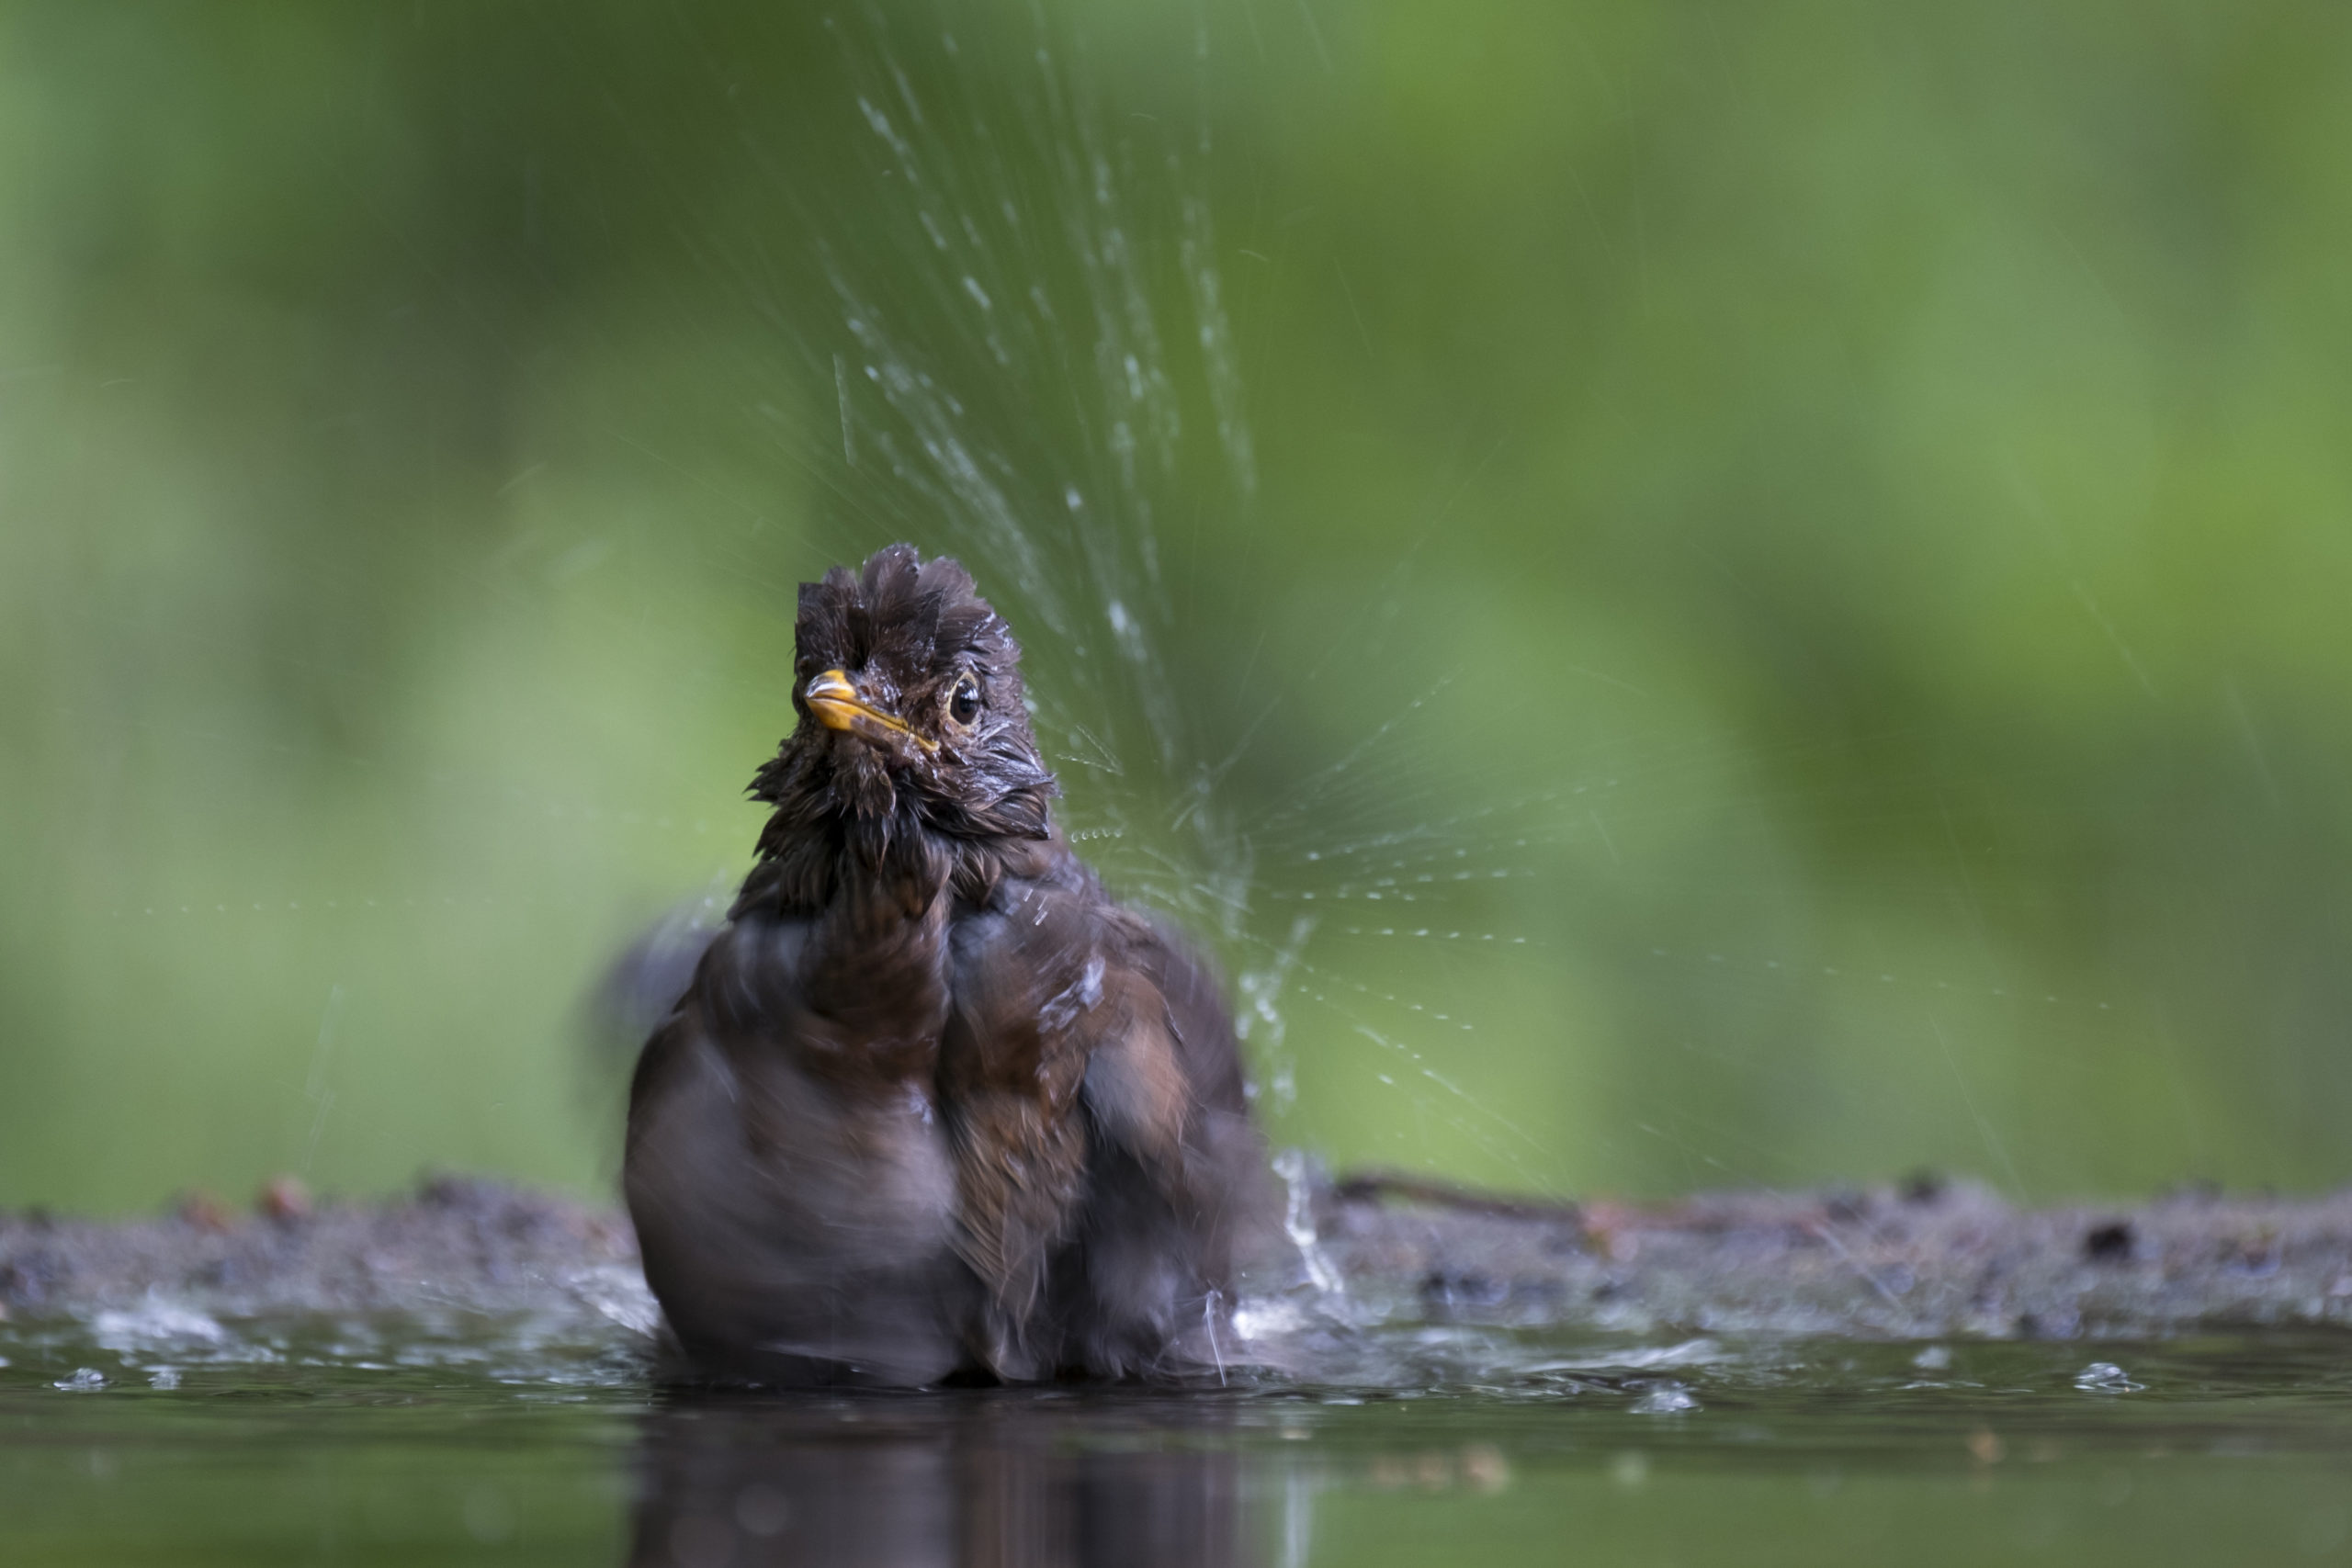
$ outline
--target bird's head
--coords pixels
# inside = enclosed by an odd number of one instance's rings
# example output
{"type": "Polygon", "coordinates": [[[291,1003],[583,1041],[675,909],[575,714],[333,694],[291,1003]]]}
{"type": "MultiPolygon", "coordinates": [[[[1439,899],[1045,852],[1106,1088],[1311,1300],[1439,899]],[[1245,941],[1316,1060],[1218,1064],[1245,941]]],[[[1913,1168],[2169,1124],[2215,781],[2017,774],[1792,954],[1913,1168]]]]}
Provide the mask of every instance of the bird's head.
{"type": "Polygon", "coordinates": [[[761,849],[765,856],[787,853],[793,836],[857,827],[865,837],[895,838],[912,829],[956,846],[1045,838],[1055,782],[1039,753],[1023,700],[1017,643],[961,565],[944,556],[924,562],[911,547],[897,544],[874,554],[858,571],[838,566],[799,591],[793,699],[799,725],[752,784],[752,795],[778,807],[761,849]]]}

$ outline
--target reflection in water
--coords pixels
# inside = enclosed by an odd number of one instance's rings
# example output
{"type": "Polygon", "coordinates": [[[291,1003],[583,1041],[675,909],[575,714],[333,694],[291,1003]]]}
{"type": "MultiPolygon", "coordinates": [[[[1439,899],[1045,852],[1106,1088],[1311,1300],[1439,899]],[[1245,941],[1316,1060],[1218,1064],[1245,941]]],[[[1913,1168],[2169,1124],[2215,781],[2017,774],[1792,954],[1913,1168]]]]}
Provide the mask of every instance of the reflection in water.
{"type": "Polygon", "coordinates": [[[629,1562],[639,1568],[743,1568],[761,1563],[893,1566],[1107,1564],[1268,1565],[1303,1559],[1307,1516],[1301,1495],[1267,1521],[1216,1406],[1099,1400],[1069,1393],[971,1393],[904,1396],[673,1396],[644,1419],[639,1456],[640,1487],[629,1562]],[[1263,1544],[1278,1536],[1286,1548],[1276,1557],[1263,1544]]]}
{"type": "Polygon", "coordinates": [[[2211,1335],[2165,1342],[1752,1340],[1677,1344],[1529,1333],[1472,1351],[1467,1338],[1397,1323],[1369,1337],[1421,1364],[1428,1382],[871,1394],[725,1398],[656,1393],[621,1330],[567,1338],[531,1320],[440,1316],[270,1323],[148,1312],[87,1323],[20,1314],[0,1327],[0,1561],[157,1565],[339,1562],[712,1564],[1309,1564],[1796,1563],[1820,1568],[2024,1562],[2088,1568],[2346,1560],[2352,1550],[2352,1363],[2343,1334],[2211,1335]],[[1693,1404],[1652,1400],[1669,1371],[1693,1404]]]}

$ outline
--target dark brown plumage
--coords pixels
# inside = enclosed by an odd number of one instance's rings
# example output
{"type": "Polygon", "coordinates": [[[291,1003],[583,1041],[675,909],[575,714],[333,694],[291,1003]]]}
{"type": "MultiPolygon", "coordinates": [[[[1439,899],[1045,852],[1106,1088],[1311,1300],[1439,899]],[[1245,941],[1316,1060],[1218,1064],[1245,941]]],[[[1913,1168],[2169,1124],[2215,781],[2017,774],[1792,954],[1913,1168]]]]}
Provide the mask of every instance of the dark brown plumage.
{"type": "Polygon", "coordinates": [[[1031,734],[1012,637],[957,563],[898,546],[800,589],[794,730],[751,790],[774,808],[738,900],[676,1007],[645,1046],[632,1088],[624,1182],[650,1284],[685,1355],[704,1373],[772,1382],[928,1383],[956,1377],[1023,1381],[1060,1375],[1132,1376],[1207,1364],[1216,1357],[1236,1238],[1262,1212],[1263,1151],[1247,1118],[1239,1058],[1218,983],[1170,934],[1113,901],[1051,823],[1055,783],[1031,734]]]}

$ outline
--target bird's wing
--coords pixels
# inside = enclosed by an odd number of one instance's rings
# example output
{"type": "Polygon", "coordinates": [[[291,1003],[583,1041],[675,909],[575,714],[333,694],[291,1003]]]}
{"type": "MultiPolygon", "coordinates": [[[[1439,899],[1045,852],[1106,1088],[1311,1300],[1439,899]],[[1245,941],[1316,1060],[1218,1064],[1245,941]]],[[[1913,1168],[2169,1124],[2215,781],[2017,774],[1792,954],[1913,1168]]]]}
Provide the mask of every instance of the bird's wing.
{"type": "Polygon", "coordinates": [[[939,1086],[956,1151],[960,1252],[996,1305],[981,1352],[1005,1376],[1036,1376],[1035,1357],[1050,1353],[1030,1338],[1053,1250],[1069,1234],[1070,1213],[1085,1179],[1086,1131],[1077,1107],[1105,997],[1106,966],[1101,926],[1082,892],[1045,882],[1008,878],[985,907],[963,912],[953,924],[950,940],[951,1010],[940,1043],[939,1086]]]}
{"type": "Polygon", "coordinates": [[[1056,1284],[1068,1302],[1059,1315],[1074,1326],[1063,1352],[1072,1361],[1110,1376],[1224,1362],[1220,1338],[1242,1274],[1265,1270],[1261,1283],[1276,1283],[1286,1250],[1263,1142],[1248,1114],[1245,1077],[1221,979],[1207,961],[1166,930],[1125,915],[1125,967],[1159,1008],[1148,1017],[1133,1006],[1125,1030],[1098,1046],[1084,1090],[1093,1131],[1093,1179],[1068,1264],[1056,1284]],[[1171,1127],[1170,1100],[1182,1112],[1171,1127]]]}
{"type": "Polygon", "coordinates": [[[955,1132],[961,1253],[992,1294],[991,1337],[979,1352],[1008,1375],[1035,1375],[1070,1366],[1114,1377],[1145,1371],[1169,1358],[1209,1359],[1188,1348],[1216,1324],[1228,1295],[1237,1223],[1263,1207],[1265,1158],[1247,1113],[1238,1053],[1216,975],[1174,939],[1111,902],[1089,878],[1008,879],[988,908],[957,919],[952,939],[954,1003],[941,1056],[942,1098],[955,1132]]]}

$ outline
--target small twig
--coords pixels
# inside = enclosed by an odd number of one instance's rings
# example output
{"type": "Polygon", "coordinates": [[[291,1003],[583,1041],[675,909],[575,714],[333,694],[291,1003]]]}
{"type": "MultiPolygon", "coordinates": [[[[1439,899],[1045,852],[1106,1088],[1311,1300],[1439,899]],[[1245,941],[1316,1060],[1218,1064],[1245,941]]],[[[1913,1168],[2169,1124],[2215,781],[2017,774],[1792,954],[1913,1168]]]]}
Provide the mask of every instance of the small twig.
{"type": "Polygon", "coordinates": [[[1334,1181],[1333,1195],[1341,1201],[1378,1201],[1388,1199],[1458,1212],[1520,1219],[1550,1220],[1581,1224],[1584,1212],[1578,1203],[1508,1197],[1426,1177],[1383,1168],[1356,1171],[1334,1181]]]}

